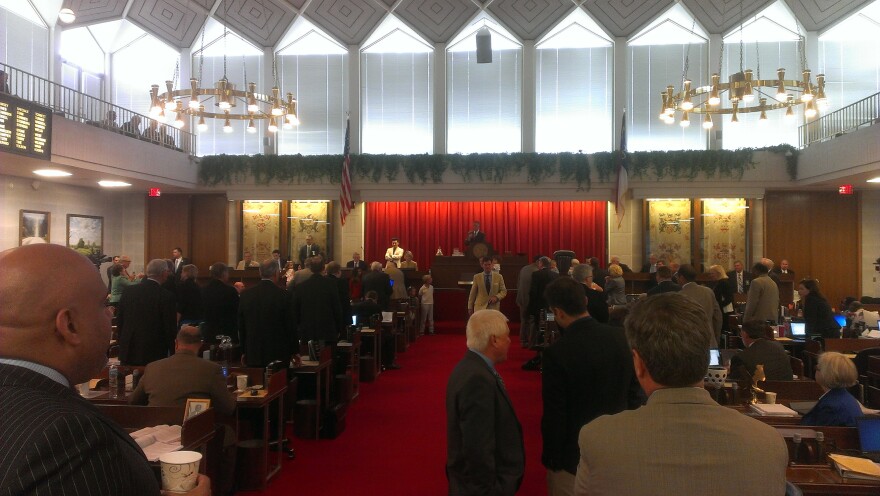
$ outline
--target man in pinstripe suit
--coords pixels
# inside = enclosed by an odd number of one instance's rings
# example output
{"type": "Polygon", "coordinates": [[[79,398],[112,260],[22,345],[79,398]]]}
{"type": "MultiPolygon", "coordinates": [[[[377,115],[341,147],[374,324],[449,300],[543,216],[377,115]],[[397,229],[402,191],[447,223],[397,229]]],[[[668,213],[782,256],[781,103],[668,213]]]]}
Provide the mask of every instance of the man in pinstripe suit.
{"type": "MultiPolygon", "coordinates": [[[[57,245],[44,244],[21,247],[0,253],[0,337],[0,429],[0,495],[38,494],[43,495],[159,495],[159,484],[141,450],[128,434],[74,392],[70,385],[87,381],[99,373],[105,363],[111,316],[105,305],[106,288],[92,265],[86,258],[67,248],[57,245]],[[51,279],[61,283],[48,286],[41,282],[51,279]],[[50,267],[43,260],[56,261],[50,267]]],[[[210,481],[202,475],[193,495],[210,495],[210,481]]]]}

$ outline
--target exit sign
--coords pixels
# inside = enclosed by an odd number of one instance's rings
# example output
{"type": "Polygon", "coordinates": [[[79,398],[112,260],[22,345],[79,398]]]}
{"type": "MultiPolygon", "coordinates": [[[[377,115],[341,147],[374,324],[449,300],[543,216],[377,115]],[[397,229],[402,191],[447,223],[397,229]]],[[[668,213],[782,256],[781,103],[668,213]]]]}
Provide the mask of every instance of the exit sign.
{"type": "Polygon", "coordinates": [[[853,193],[853,186],[850,184],[845,184],[847,185],[843,185],[839,186],[838,191],[840,195],[852,195],[853,193]]]}
{"type": "Polygon", "coordinates": [[[160,188],[150,188],[149,191],[149,196],[152,197],[159,197],[161,196],[161,192],[160,188]]]}

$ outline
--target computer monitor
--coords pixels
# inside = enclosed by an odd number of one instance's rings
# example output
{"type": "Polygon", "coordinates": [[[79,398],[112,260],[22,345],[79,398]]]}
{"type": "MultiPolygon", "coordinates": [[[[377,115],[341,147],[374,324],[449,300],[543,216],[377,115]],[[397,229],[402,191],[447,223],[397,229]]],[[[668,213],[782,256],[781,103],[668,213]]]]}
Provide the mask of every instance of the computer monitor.
{"type": "Polygon", "coordinates": [[[863,453],[876,453],[880,452],[880,418],[874,417],[862,417],[857,419],[857,426],[860,443],[860,448],[863,453]]]}
{"type": "Polygon", "coordinates": [[[846,321],[846,317],[843,315],[834,315],[834,318],[839,326],[842,327],[846,327],[847,323],[846,321]]]}
{"type": "Polygon", "coordinates": [[[806,322],[791,322],[790,326],[791,330],[791,337],[806,337],[806,322]]]}
{"type": "Polygon", "coordinates": [[[356,326],[358,325],[358,316],[356,315],[352,315],[352,320],[351,325],[356,326]]]}
{"type": "Polygon", "coordinates": [[[721,360],[720,349],[709,349],[709,367],[716,366],[722,366],[721,360]]]}

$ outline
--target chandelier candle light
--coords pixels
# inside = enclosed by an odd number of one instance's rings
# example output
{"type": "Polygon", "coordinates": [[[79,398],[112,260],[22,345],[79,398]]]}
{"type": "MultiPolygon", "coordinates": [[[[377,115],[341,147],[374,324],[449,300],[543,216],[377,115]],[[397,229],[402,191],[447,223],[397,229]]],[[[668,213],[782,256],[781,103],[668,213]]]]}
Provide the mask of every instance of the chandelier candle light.
{"type": "MultiPolygon", "coordinates": [[[[184,125],[183,115],[198,117],[197,130],[202,131],[207,130],[206,118],[224,119],[223,131],[230,134],[233,130],[231,120],[248,121],[246,130],[250,133],[256,133],[255,120],[266,120],[268,124],[268,131],[275,134],[281,124],[285,130],[299,125],[297,110],[297,101],[291,92],[287,92],[285,100],[278,86],[277,73],[273,56],[273,76],[276,82],[270,94],[256,93],[256,83],[248,82],[246,90],[238,89],[234,83],[229,82],[226,75],[226,54],[224,49],[223,60],[224,75],[211,87],[200,87],[200,78],[190,78],[190,88],[174,90],[174,80],[165,80],[166,91],[160,94],[158,85],[152,85],[150,90],[151,102],[150,116],[168,122],[180,130],[184,125]],[[174,121],[169,120],[171,111],[177,115],[174,121]],[[240,103],[244,109],[240,112],[234,112],[240,103]],[[214,108],[205,107],[212,99],[214,108]]],[[[227,27],[224,21],[223,41],[225,46],[227,34],[227,27]]],[[[204,59],[204,31],[203,29],[201,56],[204,59]]],[[[198,75],[201,77],[201,66],[198,75]]]]}
{"type": "Polygon", "coordinates": [[[794,120],[793,107],[804,104],[804,118],[809,119],[816,117],[818,108],[824,110],[828,104],[825,92],[825,74],[817,74],[815,86],[811,80],[811,72],[806,63],[804,36],[799,35],[798,45],[802,71],[802,80],[785,79],[786,70],[782,67],[776,70],[776,79],[760,79],[760,57],[758,63],[757,80],[753,69],[743,69],[744,50],[743,29],[744,20],[742,0],[740,6],[740,39],[739,43],[740,61],[739,72],[730,75],[727,82],[721,82],[720,72],[723,65],[724,47],[722,42],[718,71],[712,74],[710,85],[693,88],[692,82],[687,76],[689,64],[689,42],[682,75],[681,91],[676,94],[674,85],[668,85],[661,94],[660,120],[668,124],[674,124],[676,112],[680,114],[679,125],[686,128],[690,126],[690,114],[703,115],[702,127],[707,130],[714,128],[712,116],[730,114],[729,124],[735,125],[739,124],[739,114],[760,112],[759,125],[767,124],[767,111],[785,109],[785,120],[794,120]]]}

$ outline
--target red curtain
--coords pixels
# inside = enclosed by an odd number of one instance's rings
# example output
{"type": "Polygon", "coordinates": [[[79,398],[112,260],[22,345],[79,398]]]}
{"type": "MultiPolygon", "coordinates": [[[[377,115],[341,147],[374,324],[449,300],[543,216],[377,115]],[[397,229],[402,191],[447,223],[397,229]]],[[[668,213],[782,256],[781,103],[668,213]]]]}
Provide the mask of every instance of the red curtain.
{"type": "Polygon", "coordinates": [[[524,253],[530,257],[539,254],[551,256],[554,251],[562,249],[573,250],[580,261],[591,256],[599,258],[604,266],[606,258],[607,203],[594,201],[571,201],[549,202],[370,202],[366,204],[365,243],[365,261],[384,261],[384,255],[392,237],[398,237],[402,248],[412,251],[421,271],[429,269],[438,248],[442,247],[444,255],[451,255],[455,247],[464,250],[464,240],[475,219],[481,222],[481,230],[486,233],[486,240],[499,253],[524,253]]]}

